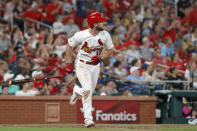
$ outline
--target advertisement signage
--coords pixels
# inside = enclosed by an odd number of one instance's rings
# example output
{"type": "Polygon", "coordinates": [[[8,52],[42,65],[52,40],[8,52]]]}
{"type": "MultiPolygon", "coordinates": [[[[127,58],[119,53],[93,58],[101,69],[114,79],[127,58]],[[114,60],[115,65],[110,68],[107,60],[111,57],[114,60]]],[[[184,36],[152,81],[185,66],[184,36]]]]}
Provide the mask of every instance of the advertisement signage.
{"type": "MultiPolygon", "coordinates": [[[[94,121],[97,123],[132,123],[136,124],[139,123],[139,102],[132,102],[125,100],[117,101],[119,100],[107,100],[109,101],[103,100],[96,100],[94,101],[93,102],[93,107],[92,112],[94,121]]],[[[83,113],[83,109],[81,101],[78,101],[77,106],[77,122],[79,123],[83,123],[84,121],[83,113]]]]}

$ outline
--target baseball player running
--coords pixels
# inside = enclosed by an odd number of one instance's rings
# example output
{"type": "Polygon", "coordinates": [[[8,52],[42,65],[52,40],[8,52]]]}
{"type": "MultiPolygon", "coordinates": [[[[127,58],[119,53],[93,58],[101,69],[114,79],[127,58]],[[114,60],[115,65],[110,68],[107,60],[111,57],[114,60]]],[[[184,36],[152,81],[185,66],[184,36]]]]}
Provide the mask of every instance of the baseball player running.
{"type": "Polygon", "coordinates": [[[89,128],[95,125],[93,121],[92,112],[92,95],[94,91],[97,84],[98,77],[100,69],[100,62],[105,59],[110,57],[111,53],[112,55],[112,50],[114,46],[111,39],[110,34],[106,31],[104,30],[104,26],[103,22],[107,20],[108,19],[104,17],[103,18],[101,13],[97,12],[93,13],[88,16],[88,24],[90,28],[75,33],[74,36],[68,39],[68,44],[66,49],[67,71],[71,73],[73,71],[72,58],[72,49],[78,45],[79,45],[79,49],[75,63],[76,75],[82,87],[81,89],[80,87],[76,85],[73,90],[73,94],[70,99],[70,104],[72,105],[76,103],[78,95],[82,95],[82,101],[84,113],[84,119],[85,127],[89,128]],[[106,51],[102,53],[103,49],[107,50],[106,51]]]}

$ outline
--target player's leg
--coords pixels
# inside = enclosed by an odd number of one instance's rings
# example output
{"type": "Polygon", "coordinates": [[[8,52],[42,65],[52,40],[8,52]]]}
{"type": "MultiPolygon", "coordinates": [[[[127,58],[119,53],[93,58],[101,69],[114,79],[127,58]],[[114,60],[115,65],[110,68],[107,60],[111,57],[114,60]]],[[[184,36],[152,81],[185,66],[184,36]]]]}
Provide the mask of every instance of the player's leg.
{"type": "Polygon", "coordinates": [[[79,96],[82,96],[82,87],[77,77],[74,88],[73,89],[73,93],[71,97],[70,98],[70,104],[72,105],[76,104],[77,100],[79,96]]]}
{"type": "MultiPolygon", "coordinates": [[[[89,97],[91,100],[88,102],[91,102],[91,105],[92,105],[92,95],[94,92],[95,88],[97,84],[98,78],[100,67],[100,65],[96,65],[98,66],[92,66],[94,67],[90,68],[91,77],[92,83],[91,92],[89,93],[89,97]]],[[[85,123],[86,125],[89,125],[90,127],[95,125],[95,123],[92,123],[92,126],[91,124],[87,124],[86,123],[88,123],[88,119],[85,119],[85,123]]],[[[85,98],[84,96],[82,99],[83,104],[87,103],[86,102],[85,99],[83,102],[83,98],[85,98]]],[[[94,121],[90,121],[90,123],[92,122],[94,121]]],[[[91,107],[92,110],[92,106],[91,106],[91,107]]]]}
{"type": "Polygon", "coordinates": [[[79,87],[76,83],[73,90],[73,92],[78,94],[78,95],[82,96],[82,89],[83,88],[79,87]]]}
{"type": "Polygon", "coordinates": [[[97,66],[95,69],[92,73],[92,79],[93,83],[92,90],[92,94],[93,94],[97,84],[100,70],[100,65],[99,68],[97,66]]]}
{"type": "Polygon", "coordinates": [[[79,87],[76,83],[73,89],[73,93],[71,97],[70,98],[70,104],[72,105],[76,104],[78,97],[82,95],[82,89],[83,88],[79,87]]]}
{"type": "Polygon", "coordinates": [[[78,64],[76,66],[76,73],[77,77],[80,82],[80,83],[82,86],[82,101],[84,113],[85,122],[85,126],[90,124],[94,124],[93,121],[92,114],[91,109],[92,111],[92,85],[93,87],[92,78],[92,68],[95,66],[91,66],[84,63],[78,62],[78,64]]]}
{"type": "Polygon", "coordinates": [[[83,96],[82,95],[82,88],[81,84],[78,79],[77,77],[73,91],[79,95],[83,96]]]}

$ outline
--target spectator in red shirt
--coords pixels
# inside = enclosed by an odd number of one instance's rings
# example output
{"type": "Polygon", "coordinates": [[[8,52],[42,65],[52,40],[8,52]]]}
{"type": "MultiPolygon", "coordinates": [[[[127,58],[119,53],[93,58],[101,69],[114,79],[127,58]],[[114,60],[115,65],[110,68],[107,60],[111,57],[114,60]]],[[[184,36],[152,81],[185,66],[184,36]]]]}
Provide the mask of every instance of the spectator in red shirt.
{"type": "Polygon", "coordinates": [[[61,87],[63,80],[64,82],[64,78],[63,75],[61,75],[58,69],[57,70],[58,66],[56,69],[51,72],[48,72],[48,74],[53,76],[57,76],[57,77],[55,78],[48,79],[50,80],[47,82],[47,87],[50,92],[51,95],[57,95],[58,92],[59,94],[60,85],[61,87]],[[58,76],[61,76],[63,77],[58,77],[58,76]]]}
{"type": "Polygon", "coordinates": [[[153,35],[152,33],[152,38],[151,39],[153,42],[153,46],[154,48],[158,47],[158,43],[161,42],[161,37],[162,31],[159,25],[155,25],[153,35]]]}
{"type": "Polygon", "coordinates": [[[114,44],[116,50],[122,50],[123,48],[123,42],[121,41],[120,34],[121,36],[120,31],[120,27],[113,27],[112,32],[112,40],[114,44]]]}
{"type": "Polygon", "coordinates": [[[192,10],[190,13],[190,25],[192,26],[197,25],[197,2],[195,2],[192,10]]]}
{"type": "Polygon", "coordinates": [[[139,46],[140,44],[137,40],[137,34],[134,30],[134,32],[131,32],[128,37],[128,39],[125,44],[126,49],[128,49],[130,45],[136,44],[135,45],[139,46]]]}
{"type": "MultiPolygon", "coordinates": [[[[171,59],[169,63],[168,61],[168,66],[170,67],[174,67],[173,66],[177,68],[177,69],[181,71],[185,71],[185,67],[183,63],[178,54],[173,54],[172,56],[171,54],[171,59]]],[[[181,73],[182,75],[184,74],[182,73],[181,73]]]]}
{"type": "MultiPolygon", "coordinates": [[[[42,12],[39,11],[39,5],[35,2],[33,2],[31,6],[31,9],[28,10],[24,12],[25,13],[21,16],[23,17],[27,17],[34,20],[41,21],[43,18],[44,20],[44,17],[42,13],[42,12]]],[[[28,21],[31,25],[33,22],[29,21],[28,21]]]]}
{"type": "Polygon", "coordinates": [[[38,6],[39,4],[39,9],[38,10],[43,13],[43,16],[46,16],[46,10],[47,4],[45,4],[42,0],[38,0],[40,1],[37,1],[38,6]]]}
{"type": "Polygon", "coordinates": [[[155,50],[154,57],[152,61],[152,66],[154,67],[158,65],[158,64],[166,66],[164,65],[167,65],[168,61],[165,57],[161,57],[161,50],[159,48],[155,50]]]}
{"type": "Polygon", "coordinates": [[[188,63],[190,59],[190,55],[188,51],[188,46],[190,46],[185,43],[182,43],[181,48],[180,47],[177,51],[178,56],[182,61],[184,64],[188,63]]]}
{"type": "Polygon", "coordinates": [[[172,40],[174,42],[176,38],[176,32],[175,28],[180,25],[180,22],[178,20],[174,19],[175,20],[170,20],[169,22],[169,26],[165,27],[164,33],[163,33],[162,37],[162,41],[166,40],[165,39],[165,38],[170,37],[172,40]]]}
{"type": "MultiPolygon", "coordinates": [[[[45,87],[45,85],[43,81],[41,80],[37,81],[36,80],[33,84],[33,87],[37,89],[40,88],[40,89],[45,87]]],[[[43,72],[41,71],[33,71],[32,76],[34,78],[43,77],[43,72]]]]}
{"type": "Polygon", "coordinates": [[[66,63],[62,63],[58,68],[58,72],[60,76],[65,76],[67,74],[66,70],[65,66],[66,68],[66,63]]]}
{"type": "Polygon", "coordinates": [[[182,19],[182,23],[183,25],[188,27],[190,24],[190,18],[191,8],[187,8],[186,10],[185,8],[185,15],[182,19]]]}
{"type": "Polygon", "coordinates": [[[134,0],[118,0],[119,4],[119,9],[122,11],[127,11],[132,4],[134,0]]]}
{"type": "Polygon", "coordinates": [[[114,12],[114,11],[118,9],[118,3],[117,5],[116,0],[105,0],[104,3],[104,5],[106,9],[105,15],[109,18],[111,18],[114,12]]]}
{"type": "Polygon", "coordinates": [[[59,89],[58,89],[57,85],[61,83],[60,82],[58,79],[49,79],[49,81],[47,87],[47,88],[50,93],[50,95],[57,95],[59,93],[59,89]]]}
{"type": "Polygon", "coordinates": [[[59,0],[54,0],[53,2],[47,5],[46,10],[46,16],[45,21],[46,19],[45,23],[52,26],[52,25],[55,20],[55,18],[57,15],[62,13],[62,5],[59,4],[59,0]]]}

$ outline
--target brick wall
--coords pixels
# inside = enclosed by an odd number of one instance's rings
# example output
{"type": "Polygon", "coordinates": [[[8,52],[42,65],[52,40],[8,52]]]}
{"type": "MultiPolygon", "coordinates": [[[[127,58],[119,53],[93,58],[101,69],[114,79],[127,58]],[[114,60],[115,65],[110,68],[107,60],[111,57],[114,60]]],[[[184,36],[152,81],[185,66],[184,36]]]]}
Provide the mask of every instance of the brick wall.
{"type": "MultiPolygon", "coordinates": [[[[76,106],[70,106],[69,103],[69,97],[65,96],[45,96],[27,97],[5,96],[0,96],[0,124],[30,124],[51,123],[76,123],[77,119],[76,115],[77,111],[75,110],[77,110],[76,106]]],[[[155,113],[156,103],[157,98],[155,97],[93,97],[94,100],[113,100],[129,100],[130,102],[135,101],[139,101],[140,103],[140,123],[155,123],[156,121],[155,113]]]]}
{"type": "Polygon", "coordinates": [[[156,103],[150,102],[141,102],[140,105],[140,123],[145,124],[149,123],[147,124],[152,124],[156,123],[156,115],[155,111],[156,107],[156,103]]]}

